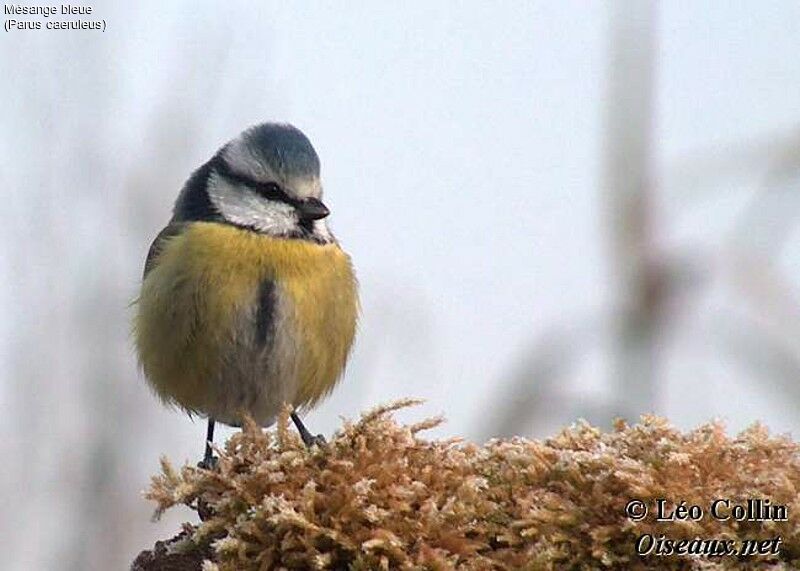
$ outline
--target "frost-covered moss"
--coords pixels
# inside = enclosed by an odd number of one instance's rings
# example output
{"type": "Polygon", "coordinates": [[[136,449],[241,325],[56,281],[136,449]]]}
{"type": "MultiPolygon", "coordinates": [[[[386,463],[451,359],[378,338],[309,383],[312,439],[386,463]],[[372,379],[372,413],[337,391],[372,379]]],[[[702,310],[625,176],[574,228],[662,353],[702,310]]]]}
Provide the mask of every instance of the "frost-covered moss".
{"type": "Polygon", "coordinates": [[[609,434],[580,422],[545,442],[518,438],[491,441],[482,446],[462,442],[425,440],[418,433],[441,422],[437,419],[409,426],[397,424],[390,413],[415,402],[409,400],[382,407],[364,415],[358,423],[345,423],[325,448],[308,450],[288,427],[288,411],[284,411],[276,431],[263,431],[251,424],[227,441],[215,473],[185,465],[179,472],[163,459],[163,474],[154,477],[147,496],[158,504],[157,514],[179,503],[213,514],[187,531],[198,550],[213,555],[201,568],[205,571],[289,569],[513,569],[656,568],[661,569],[800,568],[800,498],[800,447],[786,438],[772,437],[758,425],[731,439],[715,422],[683,434],[658,417],[644,417],[639,425],[618,424],[609,434]],[[779,553],[748,558],[675,556],[639,558],[633,545],[643,533],[675,539],[781,539],[779,553]],[[711,502],[724,497],[736,503],[759,497],[788,506],[788,522],[755,522],[717,521],[707,513],[711,502]],[[707,514],[700,521],[656,522],[651,515],[638,524],[626,518],[625,504],[636,497],[652,508],[657,499],[700,505],[707,514]]]}

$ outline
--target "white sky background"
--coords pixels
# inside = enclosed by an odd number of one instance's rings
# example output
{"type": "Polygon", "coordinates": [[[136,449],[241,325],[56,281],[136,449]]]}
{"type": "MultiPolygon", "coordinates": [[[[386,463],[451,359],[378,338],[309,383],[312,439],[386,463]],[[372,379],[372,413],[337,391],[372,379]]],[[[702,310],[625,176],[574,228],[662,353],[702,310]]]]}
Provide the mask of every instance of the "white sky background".
{"type": "MultiPolygon", "coordinates": [[[[126,339],[129,313],[123,302],[134,298],[148,244],[168,218],[172,203],[186,176],[247,125],[269,119],[292,121],[309,135],[320,154],[332,228],[354,259],[362,286],[363,317],[358,344],[346,377],[334,396],[308,417],[312,430],[330,433],[341,415],[352,417],[368,406],[404,396],[426,397],[429,403],[409,416],[444,413],[450,421],[439,433],[484,438],[486,412],[523,356],[552,326],[599,312],[610,289],[601,187],[609,14],[605,3],[573,2],[427,4],[233,2],[93,3],[97,16],[107,19],[108,32],[20,32],[0,35],[0,69],[4,83],[0,113],[0,172],[5,204],[2,311],[11,317],[0,322],[0,393],[7,454],[33,418],[48,437],[35,443],[25,492],[37,499],[20,527],[18,569],[41,568],[70,547],[68,538],[47,555],[32,548],[71,517],[60,454],[65,446],[72,451],[64,462],[82,465],[81,439],[107,429],[117,413],[92,409],[90,372],[97,356],[72,319],[93,302],[84,298],[90,284],[116,288],[112,303],[98,310],[88,332],[113,342],[116,378],[102,378],[102,390],[135,403],[143,424],[125,431],[119,446],[129,451],[130,489],[119,490],[140,520],[120,561],[172,531],[181,514],[155,527],[146,520],[149,507],[136,497],[163,453],[179,462],[199,456],[204,427],[162,407],[145,390],[126,339]],[[18,402],[17,387],[35,382],[34,398],[18,402]],[[19,356],[21,331],[39,351],[19,356]],[[20,380],[17,359],[28,363],[31,373],[20,380]]],[[[699,156],[722,156],[728,149],[768,142],[797,128],[800,111],[800,6],[796,2],[668,2],[658,9],[654,166],[661,182],[659,220],[665,241],[683,251],[713,249],[761,182],[770,165],[757,163],[730,178],[723,173],[697,188],[675,183],[674,173],[699,156]]],[[[759,418],[778,431],[797,430],[798,421],[784,401],[694,337],[694,347],[668,360],[660,410],[684,428],[720,415],[736,430],[759,418]]],[[[606,366],[591,358],[570,377],[568,393],[590,399],[602,394],[606,366]]],[[[800,236],[793,232],[780,265],[796,283],[800,236]]],[[[714,307],[713,296],[695,308],[699,315],[714,307]]]]}

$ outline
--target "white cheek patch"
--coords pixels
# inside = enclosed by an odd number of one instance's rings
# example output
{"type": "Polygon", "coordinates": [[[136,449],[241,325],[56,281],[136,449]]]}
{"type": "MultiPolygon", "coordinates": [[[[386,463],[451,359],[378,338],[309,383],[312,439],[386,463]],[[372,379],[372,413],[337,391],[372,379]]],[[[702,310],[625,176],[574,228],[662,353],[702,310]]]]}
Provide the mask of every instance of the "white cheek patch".
{"type": "Polygon", "coordinates": [[[280,202],[267,200],[250,189],[240,186],[234,186],[216,174],[212,174],[208,181],[207,190],[210,200],[225,220],[237,225],[249,227],[261,232],[276,235],[290,234],[297,226],[297,215],[295,209],[290,205],[280,202]]]}

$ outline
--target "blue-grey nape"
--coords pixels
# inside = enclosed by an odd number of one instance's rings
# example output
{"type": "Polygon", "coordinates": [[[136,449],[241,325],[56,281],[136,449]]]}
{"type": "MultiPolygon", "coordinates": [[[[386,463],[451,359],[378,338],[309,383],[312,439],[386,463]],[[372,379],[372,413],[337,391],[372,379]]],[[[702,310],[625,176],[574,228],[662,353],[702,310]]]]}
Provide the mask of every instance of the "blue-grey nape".
{"type": "Polygon", "coordinates": [[[212,203],[206,191],[209,178],[214,169],[222,162],[219,150],[211,159],[193,172],[182,188],[174,205],[172,222],[201,221],[223,221],[221,216],[212,203]]]}
{"type": "Polygon", "coordinates": [[[271,123],[265,123],[251,127],[242,133],[242,138],[250,151],[260,156],[268,164],[286,178],[318,177],[320,173],[320,160],[309,139],[297,128],[289,124],[271,123]]]}

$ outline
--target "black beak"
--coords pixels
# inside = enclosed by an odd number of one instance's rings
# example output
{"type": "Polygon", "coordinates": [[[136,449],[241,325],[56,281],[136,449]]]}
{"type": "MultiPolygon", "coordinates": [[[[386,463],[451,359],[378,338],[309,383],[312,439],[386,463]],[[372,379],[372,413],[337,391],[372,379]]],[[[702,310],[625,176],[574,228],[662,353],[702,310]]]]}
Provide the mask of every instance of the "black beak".
{"type": "Polygon", "coordinates": [[[298,203],[296,207],[299,215],[302,220],[317,220],[327,217],[330,213],[329,209],[319,200],[315,198],[308,198],[298,203]]]}

